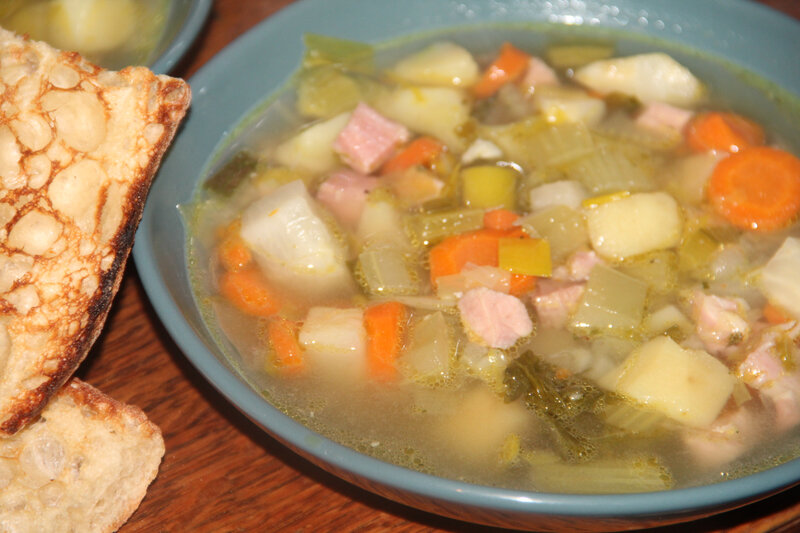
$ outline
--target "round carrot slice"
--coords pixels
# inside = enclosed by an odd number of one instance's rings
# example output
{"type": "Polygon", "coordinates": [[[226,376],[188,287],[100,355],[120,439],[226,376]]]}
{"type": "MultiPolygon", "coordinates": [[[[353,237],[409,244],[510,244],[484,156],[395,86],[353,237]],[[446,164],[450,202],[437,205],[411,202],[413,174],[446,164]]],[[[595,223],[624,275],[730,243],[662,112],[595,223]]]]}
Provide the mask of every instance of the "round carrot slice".
{"type": "Polygon", "coordinates": [[[742,116],[728,112],[707,112],[696,115],[689,123],[686,128],[686,142],[693,151],[703,152],[713,150],[725,151],[735,153],[748,147],[763,145],[765,138],[764,130],[760,125],[742,116]]]}
{"type": "Polygon", "coordinates": [[[725,218],[734,225],[743,229],[763,231],[777,230],[790,224],[800,214],[800,159],[783,150],[767,147],[753,147],[731,155],[718,163],[711,175],[708,186],[708,197],[714,208],[725,218]]]}

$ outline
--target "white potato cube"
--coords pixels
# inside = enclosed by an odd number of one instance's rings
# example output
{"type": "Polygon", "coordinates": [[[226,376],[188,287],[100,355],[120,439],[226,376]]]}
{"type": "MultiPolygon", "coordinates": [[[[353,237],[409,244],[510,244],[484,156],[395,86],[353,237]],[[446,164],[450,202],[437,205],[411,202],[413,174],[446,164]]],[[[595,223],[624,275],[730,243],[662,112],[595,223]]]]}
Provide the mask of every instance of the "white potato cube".
{"type": "Polygon", "coordinates": [[[769,301],[781,307],[790,313],[794,317],[800,319],[800,239],[793,237],[788,237],[761,271],[756,284],[769,301]]]}
{"type": "Polygon", "coordinates": [[[541,185],[530,190],[529,195],[529,204],[532,211],[540,211],[553,206],[565,206],[576,210],[580,208],[583,202],[588,196],[586,191],[582,184],[577,181],[571,180],[560,180],[541,185]]]}
{"type": "Polygon", "coordinates": [[[465,148],[464,138],[458,135],[457,129],[469,120],[471,110],[467,97],[461,89],[442,87],[423,87],[419,86],[393,89],[376,102],[376,109],[387,118],[398,122],[417,133],[430,135],[439,139],[449,146],[460,151],[465,148]]]}
{"type": "Polygon", "coordinates": [[[313,307],[309,311],[299,332],[299,340],[304,348],[313,368],[329,376],[340,376],[363,377],[366,372],[366,331],[363,325],[363,310],[355,308],[313,307]]]}
{"type": "Polygon", "coordinates": [[[616,392],[656,409],[674,420],[693,427],[706,427],[716,419],[733,391],[736,379],[724,364],[703,350],[684,349],[669,337],[660,336],[635,349],[615,372],[614,377],[602,379],[616,392]]]}
{"type": "Polygon", "coordinates": [[[635,194],[595,206],[587,211],[587,227],[593,248],[602,256],[615,259],[622,259],[649,252],[673,247],[679,243],[682,230],[682,219],[679,206],[669,194],[663,192],[635,194]]]}
{"type": "Polygon", "coordinates": [[[698,103],[704,95],[704,89],[702,83],[685,67],[665,53],[651,53],[596,61],[577,69],[574,76],[576,81],[600,93],[617,92],[633,96],[644,103],[661,102],[677,106],[690,107],[698,103]]]}
{"type": "Polygon", "coordinates": [[[479,74],[479,68],[471,53],[463,47],[450,42],[437,42],[399,61],[388,73],[402,81],[414,84],[427,85],[456,86],[470,86],[477,81],[479,74]]]}
{"type": "Polygon", "coordinates": [[[343,113],[330,119],[313,124],[296,135],[277,146],[274,153],[275,159],[281,164],[291,168],[303,170],[316,174],[320,174],[331,171],[341,164],[339,159],[332,147],[335,140],[340,132],[349,121],[350,113],[343,113]]]}
{"type": "Polygon", "coordinates": [[[538,110],[550,122],[568,121],[573,122],[582,122],[590,126],[595,125],[604,117],[606,110],[606,105],[603,100],[591,96],[581,90],[568,89],[560,87],[545,87],[538,88],[534,94],[534,101],[538,110]]]}

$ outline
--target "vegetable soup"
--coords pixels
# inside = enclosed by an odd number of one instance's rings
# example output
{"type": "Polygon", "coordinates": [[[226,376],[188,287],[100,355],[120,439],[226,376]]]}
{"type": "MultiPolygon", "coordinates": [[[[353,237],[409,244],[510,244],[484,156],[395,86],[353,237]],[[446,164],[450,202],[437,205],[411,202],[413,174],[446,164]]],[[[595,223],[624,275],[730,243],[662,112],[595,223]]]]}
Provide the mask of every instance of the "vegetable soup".
{"type": "Polygon", "coordinates": [[[800,411],[800,229],[800,160],[792,153],[791,136],[776,130],[770,118],[733,105],[723,89],[698,77],[697,66],[714,62],[648,45],[633,54],[623,41],[565,41],[547,34],[536,46],[513,37],[482,47],[457,33],[382,48],[315,35],[306,36],[307,53],[290,90],[266,105],[228,148],[186,215],[191,229],[189,252],[196,295],[244,378],[280,409],[321,434],[375,457],[436,475],[483,484],[551,492],[622,493],[695,486],[752,473],[796,456],[800,411]]]}

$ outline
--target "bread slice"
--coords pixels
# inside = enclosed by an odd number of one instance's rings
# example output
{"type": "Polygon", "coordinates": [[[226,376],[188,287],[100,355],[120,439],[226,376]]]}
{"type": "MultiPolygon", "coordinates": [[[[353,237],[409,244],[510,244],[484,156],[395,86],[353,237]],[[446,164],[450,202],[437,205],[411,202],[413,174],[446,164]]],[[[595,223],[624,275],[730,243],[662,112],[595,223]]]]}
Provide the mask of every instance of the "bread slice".
{"type": "Polygon", "coordinates": [[[78,53],[64,52],[0,29],[0,435],[14,434],[39,413],[49,399],[68,380],[98,336],[120,282],[151,180],[190,102],[190,90],[185,81],[155,74],[140,66],[116,72],[106,71],[86,61],[78,53]]]}
{"type": "Polygon", "coordinates": [[[164,443],[160,431],[138,408],[115,401],[86,383],[73,379],[53,397],[38,419],[12,437],[0,439],[0,531],[28,532],[59,531],[108,532],[117,530],[138,507],[150,483],[156,476],[164,451],[164,443]]]}

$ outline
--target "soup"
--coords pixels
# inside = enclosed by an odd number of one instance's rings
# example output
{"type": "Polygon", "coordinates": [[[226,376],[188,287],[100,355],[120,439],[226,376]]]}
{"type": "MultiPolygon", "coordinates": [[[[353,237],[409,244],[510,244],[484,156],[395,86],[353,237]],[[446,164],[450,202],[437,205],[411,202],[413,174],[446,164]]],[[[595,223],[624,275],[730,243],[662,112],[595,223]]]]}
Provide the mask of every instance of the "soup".
{"type": "Polygon", "coordinates": [[[189,252],[196,295],[233,350],[230,361],[272,403],[319,433],[373,456],[425,472],[476,483],[551,492],[642,492],[703,484],[746,474],[794,457],[800,410],[800,375],[797,368],[800,180],[800,163],[784,140],[757,118],[724,105],[725,98],[668,54],[651,50],[625,55],[608,42],[521,44],[511,40],[471,51],[457,34],[376,51],[367,45],[308,35],[308,52],[292,90],[268,104],[234,144],[187,214],[192,231],[189,252]]]}
{"type": "Polygon", "coordinates": [[[78,51],[91,60],[107,68],[118,69],[129,65],[146,64],[152,60],[152,55],[163,34],[170,7],[170,0],[4,0],[4,5],[0,7],[0,23],[3,27],[48,43],[60,49],[78,51]]]}

